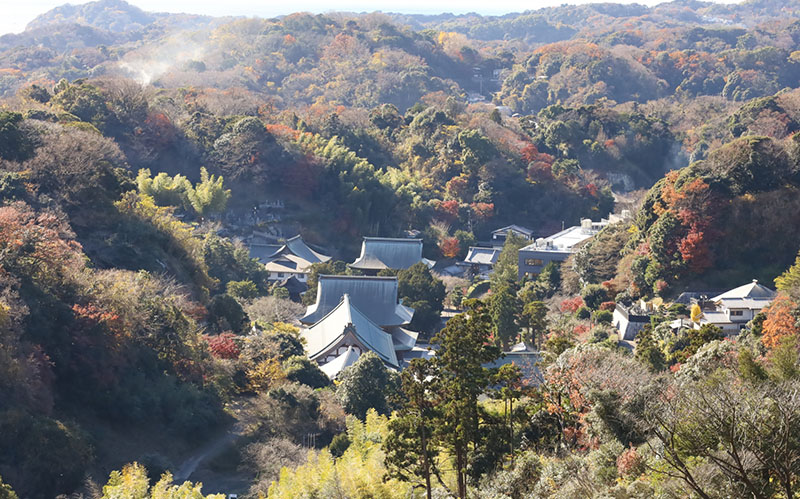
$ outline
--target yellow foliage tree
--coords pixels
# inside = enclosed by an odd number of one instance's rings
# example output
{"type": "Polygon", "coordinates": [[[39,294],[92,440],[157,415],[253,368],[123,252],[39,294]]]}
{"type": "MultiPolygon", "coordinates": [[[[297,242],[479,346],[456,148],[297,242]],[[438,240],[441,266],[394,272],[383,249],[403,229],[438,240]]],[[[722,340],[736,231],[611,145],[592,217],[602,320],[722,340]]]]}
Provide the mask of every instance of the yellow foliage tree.
{"type": "Polygon", "coordinates": [[[108,482],[103,488],[102,499],[224,499],[224,494],[215,494],[204,496],[201,491],[202,483],[193,483],[187,481],[180,485],[173,485],[173,475],[167,471],[156,484],[150,487],[146,469],[138,463],[132,463],[123,467],[122,471],[112,471],[108,482]]]}
{"type": "Polygon", "coordinates": [[[690,311],[690,317],[693,322],[698,323],[702,317],[703,313],[701,307],[697,304],[693,304],[690,311]]]}
{"type": "Polygon", "coordinates": [[[301,497],[363,497],[392,499],[414,497],[414,485],[394,479],[385,480],[384,454],[381,445],[388,432],[388,418],[377,414],[374,410],[370,410],[363,423],[353,416],[348,417],[347,431],[351,444],[340,458],[334,458],[327,448],[318,452],[310,451],[306,463],[292,470],[285,468],[281,470],[279,480],[269,487],[268,498],[285,499],[301,497]]]}

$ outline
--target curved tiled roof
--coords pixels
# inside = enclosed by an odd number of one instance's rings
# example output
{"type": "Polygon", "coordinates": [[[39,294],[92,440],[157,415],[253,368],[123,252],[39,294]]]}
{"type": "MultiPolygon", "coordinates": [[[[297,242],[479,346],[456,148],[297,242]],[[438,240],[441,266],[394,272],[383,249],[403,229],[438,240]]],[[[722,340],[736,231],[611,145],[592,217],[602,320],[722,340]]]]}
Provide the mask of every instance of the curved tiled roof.
{"type": "Polygon", "coordinates": [[[317,322],[339,305],[344,295],[349,295],[349,300],[373,322],[381,327],[400,326],[410,323],[415,310],[398,303],[398,283],[396,277],[341,276],[321,275],[318,282],[316,303],[308,307],[305,315],[299,320],[305,324],[313,324],[317,322]]]}
{"type": "Polygon", "coordinates": [[[299,234],[287,240],[285,244],[272,254],[269,258],[274,258],[289,253],[306,261],[310,264],[322,262],[326,262],[332,258],[329,256],[323,255],[311,249],[302,239],[299,234]]]}
{"type": "Polygon", "coordinates": [[[402,270],[406,269],[423,260],[422,255],[423,243],[421,239],[386,238],[370,237],[364,237],[360,257],[350,265],[350,267],[365,270],[381,270],[386,268],[402,270]]]}
{"type": "Polygon", "coordinates": [[[372,321],[352,303],[349,295],[345,294],[337,306],[321,319],[302,333],[306,341],[306,347],[309,357],[314,360],[324,355],[345,337],[348,333],[353,334],[362,346],[374,352],[385,362],[397,368],[398,363],[393,342],[392,336],[372,321]]]}

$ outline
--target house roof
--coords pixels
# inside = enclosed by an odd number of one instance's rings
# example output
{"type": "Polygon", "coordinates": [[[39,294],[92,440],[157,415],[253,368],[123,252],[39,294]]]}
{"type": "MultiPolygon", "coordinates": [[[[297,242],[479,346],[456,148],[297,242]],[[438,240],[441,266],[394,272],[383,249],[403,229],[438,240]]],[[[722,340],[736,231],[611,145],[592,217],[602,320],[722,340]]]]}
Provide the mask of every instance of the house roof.
{"type": "Polygon", "coordinates": [[[318,282],[316,302],[308,307],[305,316],[299,320],[305,324],[314,324],[339,305],[344,295],[348,295],[351,302],[360,310],[368,316],[370,320],[382,327],[400,326],[410,323],[415,310],[398,303],[398,282],[396,277],[342,276],[320,275],[318,282]]]}
{"type": "Polygon", "coordinates": [[[275,272],[283,272],[292,273],[305,272],[312,264],[312,263],[304,259],[289,253],[278,256],[265,264],[266,271],[275,272]]]}
{"type": "Polygon", "coordinates": [[[264,264],[268,263],[270,259],[282,246],[275,244],[258,244],[252,243],[248,246],[249,250],[250,257],[259,260],[260,263],[264,264]]]}
{"type": "Polygon", "coordinates": [[[298,280],[294,275],[279,282],[279,286],[285,288],[291,294],[299,295],[307,290],[308,288],[307,284],[298,280]]]}
{"type": "Polygon", "coordinates": [[[491,234],[506,233],[510,230],[521,233],[530,238],[533,234],[533,230],[529,229],[525,227],[514,224],[508,226],[497,229],[491,232],[493,233],[491,234]]]}
{"type": "Polygon", "coordinates": [[[752,282],[730,290],[712,298],[710,300],[714,302],[726,300],[772,300],[776,296],[776,292],[758,283],[757,279],[752,281],[752,282]]]}
{"type": "Polygon", "coordinates": [[[303,241],[299,234],[285,241],[287,242],[271,255],[271,258],[276,258],[283,255],[284,256],[293,255],[311,264],[315,263],[326,262],[332,257],[324,255],[313,250],[303,241]]]}
{"type": "Polygon", "coordinates": [[[306,348],[309,358],[314,359],[325,354],[348,334],[352,334],[364,347],[373,351],[385,362],[397,368],[398,363],[394,347],[392,336],[372,321],[353,304],[348,294],[344,294],[338,305],[316,323],[301,333],[306,342],[306,348]]]}
{"type": "Polygon", "coordinates": [[[502,248],[471,247],[470,247],[467,255],[464,260],[463,264],[470,264],[493,265],[496,263],[502,248]]]}
{"type": "Polygon", "coordinates": [[[345,352],[338,356],[333,360],[320,366],[320,369],[331,379],[336,378],[341,371],[355,363],[360,356],[359,352],[352,346],[349,346],[345,352]]]}
{"type": "Polygon", "coordinates": [[[372,237],[364,237],[360,257],[350,264],[350,267],[366,270],[381,270],[386,268],[395,269],[406,269],[419,262],[424,261],[428,264],[422,257],[423,239],[384,238],[372,237]]]}

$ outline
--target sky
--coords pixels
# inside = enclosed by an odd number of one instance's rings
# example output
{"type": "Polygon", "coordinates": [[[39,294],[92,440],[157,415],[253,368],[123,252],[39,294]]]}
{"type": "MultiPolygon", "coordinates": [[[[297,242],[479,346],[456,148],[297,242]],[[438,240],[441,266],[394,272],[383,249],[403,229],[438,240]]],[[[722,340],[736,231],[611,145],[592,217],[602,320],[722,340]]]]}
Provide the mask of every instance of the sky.
{"type": "MultiPolygon", "coordinates": [[[[272,0],[127,0],[145,11],[162,12],[181,12],[219,16],[228,15],[270,17],[301,11],[320,13],[334,10],[358,12],[379,10],[393,12],[433,14],[445,12],[459,13],[476,12],[487,15],[495,15],[569,3],[586,3],[591,0],[435,0],[404,0],[398,3],[385,0],[294,0],[287,1],[272,0]]],[[[26,24],[38,15],[64,3],[81,4],[90,0],[0,0],[0,34],[22,32],[26,24]]],[[[639,0],[639,3],[653,5],[659,0],[639,0]]],[[[634,3],[630,0],[615,0],[621,3],[634,3]]]]}

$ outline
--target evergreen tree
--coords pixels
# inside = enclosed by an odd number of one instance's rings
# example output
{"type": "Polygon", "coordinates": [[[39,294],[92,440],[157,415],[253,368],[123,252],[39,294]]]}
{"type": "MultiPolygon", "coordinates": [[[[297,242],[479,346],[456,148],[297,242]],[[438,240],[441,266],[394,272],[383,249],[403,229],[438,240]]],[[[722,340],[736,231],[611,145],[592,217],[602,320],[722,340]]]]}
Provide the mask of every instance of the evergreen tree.
{"type": "Polygon", "coordinates": [[[438,443],[454,458],[454,467],[457,478],[457,497],[467,498],[467,479],[470,460],[470,449],[474,450],[481,445],[481,435],[479,429],[478,397],[487,391],[490,381],[490,370],[482,366],[497,359],[501,352],[497,347],[489,343],[489,333],[491,329],[491,318],[486,307],[479,300],[468,300],[467,311],[450,319],[445,328],[432,339],[434,343],[440,345],[433,360],[436,404],[441,416],[436,425],[438,443]]]}

